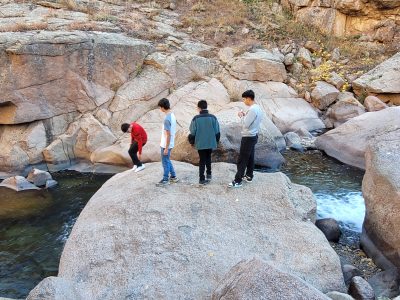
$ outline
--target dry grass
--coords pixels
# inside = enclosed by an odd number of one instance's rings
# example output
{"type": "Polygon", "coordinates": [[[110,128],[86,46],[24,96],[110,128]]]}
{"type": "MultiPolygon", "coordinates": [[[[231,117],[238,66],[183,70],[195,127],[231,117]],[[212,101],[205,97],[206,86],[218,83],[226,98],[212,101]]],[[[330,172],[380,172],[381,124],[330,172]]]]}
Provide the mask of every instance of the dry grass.
{"type": "Polygon", "coordinates": [[[17,23],[4,26],[0,27],[0,32],[18,32],[29,31],[40,30],[44,30],[48,28],[48,24],[44,22],[37,22],[33,23],[17,23]]]}

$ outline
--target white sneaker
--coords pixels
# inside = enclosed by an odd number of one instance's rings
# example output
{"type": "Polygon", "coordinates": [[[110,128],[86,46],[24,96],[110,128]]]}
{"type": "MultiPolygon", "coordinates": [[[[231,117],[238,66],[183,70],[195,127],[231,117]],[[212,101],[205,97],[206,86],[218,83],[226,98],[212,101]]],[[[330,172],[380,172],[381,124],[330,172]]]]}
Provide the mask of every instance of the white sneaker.
{"type": "Polygon", "coordinates": [[[142,166],[135,168],[137,169],[133,172],[139,172],[145,169],[145,165],[143,163],[142,166]]]}
{"type": "Polygon", "coordinates": [[[134,171],[137,169],[137,165],[134,165],[131,170],[134,171]]]}

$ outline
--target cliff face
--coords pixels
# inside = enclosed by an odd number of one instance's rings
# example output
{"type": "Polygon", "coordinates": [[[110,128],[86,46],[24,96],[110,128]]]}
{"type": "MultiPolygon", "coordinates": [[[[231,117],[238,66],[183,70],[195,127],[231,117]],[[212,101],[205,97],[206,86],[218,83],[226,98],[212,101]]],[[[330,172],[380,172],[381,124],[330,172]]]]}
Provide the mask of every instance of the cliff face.
{"type": "Polygon", "coordinates": [[[399,24],[400,26],[400,1],[396,0],[389,1],[371,0],[357,1],[341,0],[283,0],[282,4],[294,13],[297,19],[305,23],[314,25],[326,33],[331,33],[337,36],[365,35],[365,39],[383,42],[388,42],[400,39],[399,24]]]}

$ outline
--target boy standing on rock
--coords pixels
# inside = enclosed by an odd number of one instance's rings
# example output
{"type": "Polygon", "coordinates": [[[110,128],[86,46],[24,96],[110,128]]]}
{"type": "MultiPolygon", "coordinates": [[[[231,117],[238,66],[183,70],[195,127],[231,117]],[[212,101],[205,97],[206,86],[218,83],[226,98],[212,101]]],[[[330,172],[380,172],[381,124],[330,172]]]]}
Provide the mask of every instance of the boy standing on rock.
{"type": "Polygon", "coordinates": [[[200,100],[197,105],[197,107],[199,114],[195,116],[192,120],[190,125],[190,129],[189,142],[197,148],[199,155],[199,184],[205,185],[212,179],[211,164],[211,158],[212,150],[217,148],[217,144],[220,138],[220,133],[219,124],[217,118],[213,115],[208,113],[206,100],[200,100]],[[204,172],[207,168],[206,176],[205,178],[204,172]]]}
{"type": "Polygon", "coordinates": [[[157,186],[163,186],[167,185],[171,182],[174,183],[180,181],[176,176],[174,168],[170,159],[171,151],[174,146],[175,135],[176,131],[176,120],[175,115],[171,112],[169,99],[163,98],[158,102],[158,106],[163,113],[165,113],[165,118],[163,122],[161,140],[160,146],[161,148],[161,159],[163,167],[163,179],[157,183],[157,186]]]}
{"type": "Polygon", "coordinates": [[[255,95],[252,90],[247,90],[242,95],[245,105],[250,107],[246,114],[242,110],[237,114],[242,120],[242,136],[239,155],[237,166],[237,172],[233,181],[227,186],[233,188],[241,187],[243,179],[252,183],[254,167],[254,158],[255,148],[258,138],[258,133],[262,118],[262,112],[259,106],[254,101],[255,95]]]}
{"type": "Polygon", "coordinates": [[[140,161],[142,152],[142,147],[146,144],[147,140],[147,135],[144,129],[138,123],[132,122],[131,124],[125,123],[121,124],[121,129],[124,133],[129,132],[131,133],[131,144],[128,152],[132,160],[133,164],[133,168],[134,172],[139,172],[145,169],[145,165],[140,161]]]}

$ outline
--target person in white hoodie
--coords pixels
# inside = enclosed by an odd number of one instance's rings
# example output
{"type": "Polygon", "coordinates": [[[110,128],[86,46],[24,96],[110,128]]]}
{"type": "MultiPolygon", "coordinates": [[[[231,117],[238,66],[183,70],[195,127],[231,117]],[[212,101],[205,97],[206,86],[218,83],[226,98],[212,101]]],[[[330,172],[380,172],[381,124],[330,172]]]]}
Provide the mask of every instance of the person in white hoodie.
{"type": "Polygon", "coordinates": [[[255,96],[253,90],[247,90],[242,95],[245,105],[250,107],[247,112],[240,111],[238,115],[242,120],[242,130],[241,134],[242,136],[238,161],[237,164],[237,172],[233,181],[227,186],[233,188],[241,187],[243,178],[247,182],[252,182],[253,179],[255,146],[258,140],[258,133],[262,118],[262,112],[260,107],[254,102],[255,96]]]}

